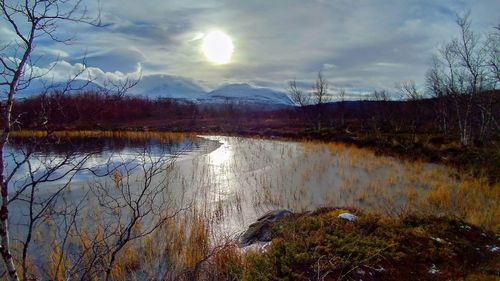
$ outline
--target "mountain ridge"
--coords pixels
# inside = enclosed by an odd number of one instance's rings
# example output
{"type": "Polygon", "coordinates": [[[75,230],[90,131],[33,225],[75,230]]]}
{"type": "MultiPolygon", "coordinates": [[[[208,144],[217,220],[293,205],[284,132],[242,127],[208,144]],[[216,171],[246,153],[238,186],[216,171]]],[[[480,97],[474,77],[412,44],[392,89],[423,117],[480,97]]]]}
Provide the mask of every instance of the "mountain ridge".
{"type": "MultiPolygon", "coordinates": [[[[231,103],[241,105],[275,107],[292,106],[294,105],[286,93],[263,87],[256,87],[246,83],[231,83],[223,85],[211,91],[207,90],[191,79],[177,76],[157,74],[153,75],[144,76],[134,87],[129,90],[129,94],[133,96],[141,96],[152,99],[161,98],[166,98],[203,104],[215,105],[231,103]]],[[[20,98],[25,98],[46,92],[54,92],[64,90],[66,83],[56,83],[52,85],[48,91],[43,86],[42,82],[38,81],[34,83],[37,87],[31,87],[18,93],[20,98]]],[[[96,83],[83,80],[75,80],[71,82],[73,84],[68,94],[85,91],[100,91],[105,88],[96,83]]]]}

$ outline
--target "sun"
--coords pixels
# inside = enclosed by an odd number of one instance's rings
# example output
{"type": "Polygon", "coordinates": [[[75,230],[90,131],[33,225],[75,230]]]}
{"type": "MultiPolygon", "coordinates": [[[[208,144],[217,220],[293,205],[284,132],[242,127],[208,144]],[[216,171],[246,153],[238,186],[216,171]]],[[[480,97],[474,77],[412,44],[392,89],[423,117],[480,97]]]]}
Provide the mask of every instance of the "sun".
{"type": "Polygon", "coordinates": [[[202,48],[204,54],[208,60],[216,64],[227,64],[230,60],[234,51],[234,47],[231,39],[228,35],[223,32],[219,31],[213,31],[205,35],[203,39],[202,48]]]}

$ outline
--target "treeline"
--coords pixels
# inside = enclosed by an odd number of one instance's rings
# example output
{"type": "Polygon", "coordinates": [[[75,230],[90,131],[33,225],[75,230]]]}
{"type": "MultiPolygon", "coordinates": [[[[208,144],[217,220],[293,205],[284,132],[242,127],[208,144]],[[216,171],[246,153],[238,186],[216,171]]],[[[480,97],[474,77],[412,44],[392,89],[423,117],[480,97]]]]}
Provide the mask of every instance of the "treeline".
{"type": "MultiPolygon", "coordinates": [[[[379,138],[380,132],[385,130],[394,133],[404,130],[414,133],[436,133],[447,138],[456,138],[462,146],[470,148],[496,140],[500,134],[499,103],[500,75],[500,26],[495,27],[485,34],[475,33],[471,28],[469,14],[457,17],[456,21],[459,33],[457,37],[438,49],[433,56],[433,62],[426,74],[426,89],[419,89],[413,81],[402,82],[396,85],[400,93],[407,101],[399,106],[389,102],[389,95],[384,91],[374,91],[372,99],[379,102],[371,108],[357,112],[357,118],[364,127],[367,118],[371,118],[370,126],[374,134],[379,138]]],[[[318,77],[311,90],[307,93],[298,88],[296,81],[290,81],[288,90],[293,101],[300,106],[305,116],[309,117],[312,126],[320,131],[328,120],[327,100],[333,96],[328,94],[328,83],[319,71],[318,77]],[[311,110],[311,103],[315,109],[311,110]]],[[[339,100],[343,101],[346,94],[344,89],[335,94],[339,100]]],[[[341,114],[347,114],[344,109],[342,104],[340,110],[341,114]]],[[[343,117],[340,124],[344,123],[343,117]]]]}
{"type": "Polygon", "coordinates": [[[60,129],[67,127],[80,129],[96,127],[107,127],[113,124],[118,124],[151,117],[171,117],[179,118],[191,115],[196,111],[196,107],[189,105],[181,105],[178,103],[167,100],[162,100],[152,101],[138,97],[117,95],[108,95],[100,93],[88,92],[83,92],[75,94],[64,94],[57,92],[45,94],[18,101],[14,110],[14,114],[17,118],[16,125],[24,129],[41,129],[45,128],[60,129]]]}
{"type": "MultiPolygon", "coordinates": [[[[456,97],[450,96],[444,96],[429,98],[398,100],[389,100],[385,94],[380,97],[380,93],[373,93],[373,100],[356,102],[348,101],[326,104],[326,118],[323,123],[332,127],[348,129],[357,127],[363,132],[372,134],[373,138],[385,134],[407,134],[414,139],[420,136],[427,135],[461,141],[461,123],[464,117],[456,107],[462,107],[466,105],[455,101],[456,97]]],[[[500,129],[497,125],[497,120],[500,120],[500,90],[489,90],[473,95],[461,95],[461,99],[470,100],[468,122],[470,138],[470,142],[461,144],[469,146],[476,146],[497,140],[500,134],[500,129]]],[[[305,108],[304,115],[309,110],[313,120],[316,116],[313,108],[309,109],[305,108]]]]}
{"type": "MultiPolygon", "coordinates": [[[[248,130],[262,131],[267,129],[284,131],[322,131],[337,130],[349,133],[366,133],[375,136],[389,133],[420,134],[433,134],[451,138],[459,137],[459,116],[453,109],[454,104],[449,96],[425,99],[390,101],[385,94],[377,93],[373,95],[373,100],[357,101],[341,101],[318,105],[310,105],[302,107],[290,107],[271,110],[262,107],[248,106],[231,103],[206,105],[171,99],[158,99],[152,100],[141,97],[121,95],[108,95],[90,92],[83,92],[76,94],[65,94],[55,93],[37,96],[20,101],[16,105],[14,113],[17,129],[43,129],[47,128],[55,130],[68,129],[113,129],[127,127],[138,129],[145,127],[168,130],[176,129],[186,131],[218,128],[223,131],[248,130]],[[443,110],[447,112],[445,125],[439,117],[443,110]],[[321,129],[316,126],[317,122],[322,124],[321,129]]],[[[500,119],[500,90],[477,94],[488,100],[493,120],[500,119]]],[[[474,135],[480,136],[482,116],[480,106],[472,106],[470,116],[474,135]]],[[[477,143],[499,135],[493,128],[483,139],[476,139],[477,143]]]]}
{"type": "Polygon", "coordinates": [[[44,94],[17,101],[13,114],[15,118],[15,129],[48,129],[52,130],[73,129],[114,129],[127,127],[133,129],[148,127],[155,129],[188,131],[193,130],[202,130],[204,126],[213,127],[220,125],[228,130],[234,126],[244,126],[249,123],[257,124],[258,120],[273,119],[283,115],[286,110],[261,110],[261,108],[236,104],[229,101],[223,104],[206,104],[202,105],[187,101],[164,98],[150,99],[138,96],[105,94],[96,92],[83,92],[68,94],[55,92],[44,94]]]}

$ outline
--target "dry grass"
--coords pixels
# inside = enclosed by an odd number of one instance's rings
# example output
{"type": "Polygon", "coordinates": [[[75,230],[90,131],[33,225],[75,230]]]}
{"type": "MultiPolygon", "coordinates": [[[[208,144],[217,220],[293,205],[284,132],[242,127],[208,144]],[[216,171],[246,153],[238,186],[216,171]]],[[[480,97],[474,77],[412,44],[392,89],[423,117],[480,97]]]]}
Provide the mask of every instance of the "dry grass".
{"type": "Polygon", "coordinates": [[[49,135],[58,138],[118,138],[134,140],[145,140],[154,139],[163,142],[181,142],[187,139],[192,140],[196,138],[196,134],[192,133],[165,132],[145,131],[97,131],[91,130],[69,131],[56,131],[52,132],[42,131],[19,130],[17,131],[12,131],[9,135],[13,138],[43,138],[49,135]]]}
{"type": "Polygon", "coordinates": [[[53,249],[51,253],[48,261],[49,263],[48,267],[51,280],[58,281],[62,281],[66,280],[65,275],[65,267],[64,265],[65,261],[61,253],[61,250],[60,245],[58,241],[54,241],[52,244],[52,249],[53,249]]]}
{"type": "Polygon", "coordinates": [[[276,206],[285,206],[294,210],[301,211],[312,207],[315,203],[311,203],[310,198],[314,197],[318,185],[322,187],[321,201],[328,206],[351,206],[364,209],[385,216],[405,216],[419,214],[445,216],[460,218],[472,224],[496,231],[500,230],[499,212],[500,198],[500,186],[489,184],[486,178],[473,178],[466,176],[456,177],[457,172],[451,168],[423,163],[422,161],[411,161],[376,155],[372,151],[345,144],[307,141],[300,143],[301,153],[281,153],[279,161],[265,159],[257,154],[243,154],[245,161],[276,166],[276,174],[261,175],[257,182],[272,183],[260,185],[261,196],[254,198],[254,206],[265,204],[276,206]],[[288,178],[281,183],[273,184],[272,178],[288,178]]]}
{"type": "MultiPolygon", "coordinates": [[[[344,144],[315,142],[291,143],[264,141],[232,140],[231,146],[241,144],[242,149],[233,151],[227,161],[219,165],[194,159],[191,172],[177,166],[170,174],[170,184],[181,189],[191,189],[198,203],[185,216],[167,221],[165,225],[136,243],[129,244],[120,254],[112,272],[113,280],[133,279],[135,272],[155,272],[162,267],[162,277],[170,280],[195,278],[203,279],[200,269],[209,265],[213,280],[233,280],[231,276],[240,276],[238,271],[252,255],[243,258],[233,244],[213,252],[222,243],[214,237],[214,229],[226,223],[225,219],[241,214],[245,208],[254,208],[260,213],[266,210],[285,207],[299,212],[313,209],[319,202],[324,205],[354,207],[388,217],[407,217],[413,215],[428,215],[454,217],[462,219],[469,223],[495,231],[500,231],[500,185],[491,186],[484,178],[455,177],[456,171],[450,168],[426,164],[419,161],[411,162],[390,157],[378,156],[371,151],[344,144]],[[266,170],[261,167],[272,167],[266,170]]],[[[176,133],[80,131],[75,133],[58,131],[58,137],[105,137],[173,139],[181,140],[185,135],[176,133]]],[[[95,222],[88,230],[84,221],[80,236],[74,234],[73,241],[80,250],[90,252],[92,242],[103,240],[102,231],[95,222]]],[[[58,271],[49,264],[45,269],[54,280],[62,280],[66,263],[58,271]]],[[[13,132],[14,136],[44,137],[42,132],[13,132]]],[[[60,254],[55,246],[49,259],[57,259],[60,254]]],[[[110,179],[117,184],[124,179],[113,174],[110,179]]],[[[84,266],[90,266],[90,256],[83,255],[84,266]]],[[[91,214],[95,221],[99,221],[99,213],[91,214]]],[[[153,274],[148,279],[159,277],[153,274]]],[[[97,274],[89,279],[98,279],[97,274]]]]}

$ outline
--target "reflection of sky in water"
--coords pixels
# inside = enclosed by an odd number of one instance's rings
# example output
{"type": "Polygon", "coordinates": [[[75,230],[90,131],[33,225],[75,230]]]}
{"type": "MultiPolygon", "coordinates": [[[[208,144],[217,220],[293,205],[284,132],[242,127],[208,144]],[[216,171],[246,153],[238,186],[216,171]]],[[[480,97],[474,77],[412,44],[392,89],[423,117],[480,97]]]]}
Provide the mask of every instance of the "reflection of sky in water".
{"type": "MultiPolygon", "coordinates": [[[[385,194],[403,197],[403,187],[416,186],[412,179],[413,169],[406,170],[405,165],[396,159],[362,155],[341,147],[335,152],[330,152],[325,145],[236,138],[231,137],[204,136],[191,147],[186,143],[174,149],[155,144],[151,146],[127,145],[114,149],[112,145],[104,149],[99,149],[88,160],[85,165],[90,168],[115,167],[122,165],[119,169],[127,169],[164,156],[174,154],[173,151],[197,151],[201,153],[192,153],[190,157],[180,157],[168,179],[169,186],[189,203],[193,202],[199,209],[213,213],[223,213],[227,217],[214,220],[222,232],[229,233],[243,229],[260,215],[271,209],[286,208],[296,211],[304,211],[323,206],[351,206],[370,209],[386,207],[385,194]],[[388,186],[387,181],[396,181],[388,186]],[[147,158],[142,158],[145,151],[147,158]]],[[[57,153],[38,153],[32,163],[42,169],[44,161],[50,159],[56,162],[61,160],[57,153]],[[47,158],[38,159],[39,155],[47,158]]],[[[74,182],[84,183],[93,180],[93,174],[89,171],[81,171],[76,176],[74,182]]],[[[419,173],[434,169],[430,166],[424,165],[419,173]]],[[[18,173],[21,181],[26,169],[18,173]]]]}
{"type": "MultiPolygon", "coordinates": [[[[153,140],[138,142],[108,139],[102,140],[87,139],[72,143],[66,143],[58,145],[50,144],[40,147],[30,155],[29,161],[19,166],[11,182],[18,188],[31,182],[30,173],[36,181],[46,176],[47,171],[55,170],[46,180],[51,181],[50,186],[65,184],[72,177],[71,182],[83,184],[94,179],[96,175],[104,175],[115,169],[122,172],[132,170],[139,166],[170,157],[179,157],[190,151],[199,149],[206,140],[198,139],[194,141],[186,140],[180,143],[163,143],[153,140]],[[78,172],[73,172],[74,168],[78,168],[78,172]]],[[[14,144],[5,148],[6,175],[10,174],[17,164],[24,160],[27,147],[19,144],[14,144]]]]}

